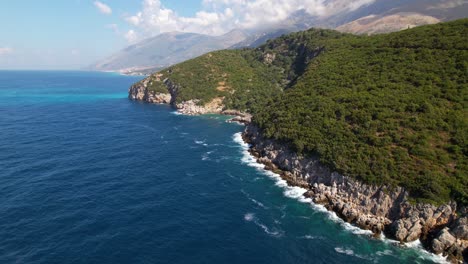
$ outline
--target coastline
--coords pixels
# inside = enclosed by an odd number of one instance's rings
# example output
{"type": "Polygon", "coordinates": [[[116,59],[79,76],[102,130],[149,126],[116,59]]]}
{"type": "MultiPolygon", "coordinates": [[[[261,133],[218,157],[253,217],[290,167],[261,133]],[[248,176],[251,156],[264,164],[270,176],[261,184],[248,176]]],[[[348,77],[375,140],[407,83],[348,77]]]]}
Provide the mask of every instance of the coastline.
{"type": "Polygon", "coordinates": [[[454,263],[462,263],[468,259],[468,221],[467,208],[457,208],[456,203],[452,202],[439,206],[410,202],[409,195],[402,187],[376,186],[367,185],[357,180],[332,171],[321,163],[317,157],[299,157],[284,144],[263,137],[261,132],[252,122],[252,115],[234,110],[223,110],[222,98],[217,98],[212,102],[205,105],[198,105],[199,101],[195,99],[176,104],[179,87],[168,79],[163,80],[168,92],[164,93],[152,91],[147,88],[151,83],[151,79],[147,78],[129,88],[129,99],[151,103],[172,105],[180,114],[189,115],[220,114],[235,116],[231,121],[245,124],[246,128],[242,135],[243,142],[250,145],[248,151],[253,156],[260,167],[281,178],[283,187],[290,186],[294,189],[295,197],[335,214],[351,226],[378,236],[384,236],[404,244],[417,244],[419,240],[426,251],[431,254],[446,256],[448,260],[454,263]],[[461,211],[461,216],[456,213],[461,211]]]}
{"type": "Polygon", "coordinates": [[[304,189],[303,197],[314,204],[322,206],[344,221],[363,230],[370,230],[375,237],[383,235],[402,244],[415,243],[419,240],[427,252],[442,255],[455,264],[466,262],[466,257],[468,241],[462,236],[466,235],[454,231],[465,228],[467,216],[458,217],[456,203],[445,204],[437,207],[430,204],[412,204],[409,200],[409,194],[401,187],[391,188],[384,186],[369,186],[349,177],[344,176],[330,170],[321,164],[317,158],[299,157],[285,145],[263,137],[261,131],[253,124],[249,124],[242,135],[243,140],[249,145],[249,153],[267,170],[278,175],[290,186],[296,186],[304,189]]]}
{"type": "Polygon", "coordinates": [[[304,188],[288,184],[287,180],[285,179],[279,174],[269,169],[262,163],[258,162],[258,158],[250,152],[251,145],[244,140],[242,131],[233,135],[233,141],[239,144],[243,150],[242,162],[248,166],[252,167],[260,171],[275,182],[275,185],[284,190],[283,195],[302,203],[310,205],[312,210],[323,213],[326,218],[333,222],[338,224],[347,231],[355,235],[367,236],[370,239],[378,239],[384,243],[391,244],[397,247],[403,248],[414,249],[418,250],[424,259],[428,259],[437,263],[451,263],[448,259],[448,257],[441,254],[435,254],[425,249],[420,240],[406,243],[402,243],[396,240],[386,237],[383,233],[377,236],[370,230],[363,229],[355,225],[350,224],[343,219],[339,217],[335,211],[328,210],[324,205],[314,203],[311,198],[305,196],[308,190],[304,188]]]}

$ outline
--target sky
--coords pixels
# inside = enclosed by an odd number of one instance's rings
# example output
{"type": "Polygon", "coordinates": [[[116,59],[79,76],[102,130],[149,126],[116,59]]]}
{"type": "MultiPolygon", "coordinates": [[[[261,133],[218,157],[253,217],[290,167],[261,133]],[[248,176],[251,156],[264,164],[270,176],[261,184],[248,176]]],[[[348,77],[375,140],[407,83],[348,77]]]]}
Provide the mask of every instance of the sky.
{"type": "Polygon", "coordinates": [[[235,28],[253,28],[275,23],[285,19],[294,12],[302,8],[312,15],[323,16],[343,10],[352,10],[375,0],[209,0],[39,0],[0,0],[0,69],[80,69],[127,46],[149,37],[155,36],[161,33],[174,31],[191,32],[213,35],[221,35],[235,28]]]}

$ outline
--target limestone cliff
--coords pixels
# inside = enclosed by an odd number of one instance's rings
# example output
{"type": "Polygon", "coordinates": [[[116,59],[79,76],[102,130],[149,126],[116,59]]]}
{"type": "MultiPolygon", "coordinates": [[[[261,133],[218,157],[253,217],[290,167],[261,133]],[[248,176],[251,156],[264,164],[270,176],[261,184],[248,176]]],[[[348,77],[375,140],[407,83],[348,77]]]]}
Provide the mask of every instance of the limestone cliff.
{"type": "Polygon", "coordinates": [[[142,81],[137,83],[130,87],[129,92],[129,99],[143,102],[159,104],[169,104],[176,108],[178,112],[187,115],[219,114],[235,116],[230,121],[242,123],[250,123],[252,118],[250,114],[235,110],[225,109],[223,102],[224,98],[218,97],[207,103],[201,105],[199,99],[194,99],[177,103],[177,99],[179,86],[168,79],[163,80],[164,85],[166,86],[167,92],[161,92],[153,91],[148,88],[152,77],[148,77],[142,81]]]}
{"type": "Polygon", "coordinates": [[[278,172],[291,185],[300,186],[309,190],[303,195],[311,198],[315,203],[322,204],[328,209],[335,212],[346,221],[365,229],[371,230],[377,234],[384,233],[389,237],[402,242],[410,242],[420,239],[426,248],[433,252],[438,254],[442,253],[454,262],[462,262],[463,256],[467,260],[468,248],[468,216],[467,208],[458,208],[455,202],[438,206],[427,204],[417,204],[411,203],[407,192],[402,187],[376,186],[366,185],[354,179],[330,170],[319,162],[318,158],[299,156],[285,145],[263,137],[261,132],[255,125],[249,124],[244,133],[244,140],[251,144],[251,153],[256,156],[259,163],[265,164],[267,169],[278,172]]]}

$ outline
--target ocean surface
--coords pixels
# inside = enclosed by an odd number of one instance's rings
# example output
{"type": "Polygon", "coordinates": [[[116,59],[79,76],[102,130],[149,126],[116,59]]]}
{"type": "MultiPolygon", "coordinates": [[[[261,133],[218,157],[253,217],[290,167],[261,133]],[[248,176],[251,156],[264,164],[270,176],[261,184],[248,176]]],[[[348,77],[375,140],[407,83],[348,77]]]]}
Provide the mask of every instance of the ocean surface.
{"type": "Polygon", "coordinates": [[[241,125],[225,123],[226,117],[216,115],[195,117],[178,115],[168,106],[144,104],[127,100],[128,87],[141,78],[106,73],[33,71],[0,71],[0,263],[361,263],[432,263],[443,259],[422,251],[416,242],[409,247],[402,247],[389,240],[370,237],[369,233],[351,226],[302,197],[303,189],[289,187],[275,175],[265,171],[247,153],[247,147],[240,139],[241,125]]]}

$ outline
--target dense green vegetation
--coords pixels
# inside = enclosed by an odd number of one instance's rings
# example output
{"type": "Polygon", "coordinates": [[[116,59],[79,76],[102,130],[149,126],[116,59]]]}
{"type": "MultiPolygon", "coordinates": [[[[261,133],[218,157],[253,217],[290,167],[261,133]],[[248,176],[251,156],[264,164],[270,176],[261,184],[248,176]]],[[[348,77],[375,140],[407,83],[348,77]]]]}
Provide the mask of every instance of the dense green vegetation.
{"type": "Polygon", "coordinates": [[[323,163],[342,173],[372,184],[385,184],[406,187],[415,200],[438,203],[453,199],[463,204],[468,204],[468,107],[468,19],[421,27],[391,34],[371,36],[355,36],[328,30],[311,30],[292,34],[270,41],[259,49],[215,52],[173,67],[162,72],[167,77],[182,86],[178,100],[197,98],[206,102],[216,97],[225,97],[226,107],[249,111],[254,114],[254,122],[263,129],[265,135],[289,144],[301,155],[317,155],[323,163]]]}
{"type": "Polygon", "coordinates": [[[224,103],[227,107],[235,109],[240,109],[248,111],[254,111],[261,101],[271,97],[274,93],[280,93],[282,90],[278,83],[279,72],[256,60],[247,60],[245,56],[246,51],[236,50],[213,52],[192,60],[187,61],[176,66],[167,69],[160,72],[163,76],[159,77],[160,81],[153,81],[151,85],[151,89],[159,92],[167,90],[162,82],[165,78],[169,77],[171,81],[182,87],[178,92],[177,102],[186,101],[192,99],[201,99],[200,104],[204,104],[209,102],[216,97],[225,97],[224,103]]]}

